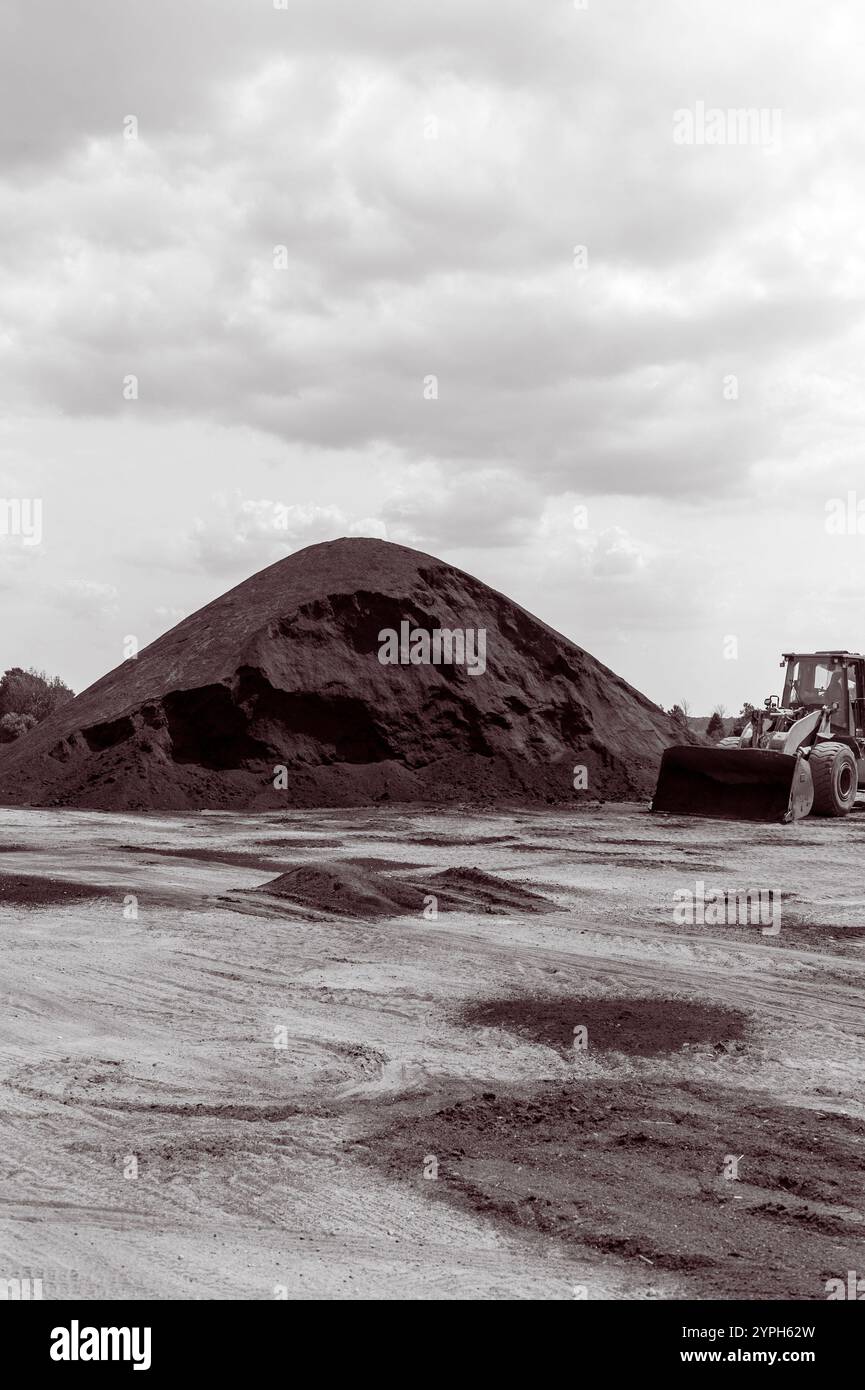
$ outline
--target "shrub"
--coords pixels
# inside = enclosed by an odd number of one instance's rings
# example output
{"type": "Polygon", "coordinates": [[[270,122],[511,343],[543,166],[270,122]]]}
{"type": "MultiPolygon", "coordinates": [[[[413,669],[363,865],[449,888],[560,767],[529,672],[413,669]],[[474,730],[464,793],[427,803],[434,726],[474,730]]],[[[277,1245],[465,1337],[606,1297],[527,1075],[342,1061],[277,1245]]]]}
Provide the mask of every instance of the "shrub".
{"type": "Polygon", "coordinates": [[[0,716],[0,742],[9,742],[13,741],[25,733],[38,722],[33,715],[11,712],[0,716]]]}
{"type": "Polygon", "coordinates": [[[33,723],[39,723],[60,706],[73,698],[74,694],[59,677],[49,679],[45,673],[33,669],[9,668],[0,679],[0,718],[9,715],[19,715],[31,718],[33,723]]]}

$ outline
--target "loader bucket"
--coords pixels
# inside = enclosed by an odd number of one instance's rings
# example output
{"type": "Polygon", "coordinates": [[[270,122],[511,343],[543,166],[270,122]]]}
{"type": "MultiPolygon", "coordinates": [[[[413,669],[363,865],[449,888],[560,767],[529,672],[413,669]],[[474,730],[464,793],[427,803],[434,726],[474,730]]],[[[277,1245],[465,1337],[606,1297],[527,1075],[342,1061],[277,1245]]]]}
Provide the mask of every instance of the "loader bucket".
{"type": "Polygon", "coordinates": [[[719,818],[785,822],[807,816],[812,806],[814,793],[810,767],[807,760],[793,755],[754,749],[721,749],[684,745],[667,748],[663,755],[652,810],[661,812],[719,818]]]}

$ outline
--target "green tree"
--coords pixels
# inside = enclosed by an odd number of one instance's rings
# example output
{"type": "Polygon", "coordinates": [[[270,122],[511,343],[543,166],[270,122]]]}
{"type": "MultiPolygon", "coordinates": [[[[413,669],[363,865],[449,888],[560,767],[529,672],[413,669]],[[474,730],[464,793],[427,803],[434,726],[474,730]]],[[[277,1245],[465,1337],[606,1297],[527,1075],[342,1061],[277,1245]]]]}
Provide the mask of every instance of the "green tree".
{"type": "Polygon", "coordinates": [[[45,672],[40,672],[32,668],[25,670],[17,667],[8,669],[0,679],[0,719],[8,715],[17,715],[26,717],[37,724],[74,697],[74,692],[58,677],[49,678],[45,672]]]}
{"type": "Polygon", "coordinates": [[[669,709],[668,713],[673,722],[683,731],[687,730],[688,726],[686,715],[680,704],[676,704],[669,709]]]}
{"type": "Polygon", "coordinates": [[[723,718],[717,708],[712,714],[708,722],[706,730],[706,735],[710,740],[716,741],[725,735],[725,727],[723,718]]]}

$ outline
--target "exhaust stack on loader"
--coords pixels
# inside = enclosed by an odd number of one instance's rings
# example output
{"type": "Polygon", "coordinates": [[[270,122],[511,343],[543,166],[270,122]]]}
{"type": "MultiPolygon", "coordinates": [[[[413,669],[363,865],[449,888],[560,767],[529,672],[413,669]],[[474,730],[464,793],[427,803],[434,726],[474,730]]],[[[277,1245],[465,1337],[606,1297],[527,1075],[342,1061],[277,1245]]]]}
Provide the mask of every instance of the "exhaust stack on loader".
{"type": "Polygon", "coordinates": [[[844,651],[784,655],[781,664],[787,667],[782,698],[767,698],[763,710],[746,706],[747,722],[740,737],[726,738],[714,749],[685,744],[668,748],[663,755],[652,811],[730,819],[791,822],[810,814],[844,816],[852,809],[860,783],[865,784],[865,657],[844,651]]]}

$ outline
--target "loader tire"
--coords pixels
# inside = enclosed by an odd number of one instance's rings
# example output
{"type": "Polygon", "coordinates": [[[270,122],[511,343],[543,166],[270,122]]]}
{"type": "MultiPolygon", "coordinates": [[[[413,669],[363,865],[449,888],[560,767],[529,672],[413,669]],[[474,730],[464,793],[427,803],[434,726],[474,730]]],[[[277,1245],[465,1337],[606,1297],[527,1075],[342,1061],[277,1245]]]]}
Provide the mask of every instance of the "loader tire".
{"type": "Polygon", "coordinates": [[[857,791],[857,772],[856,761],[852,752],[846,745],[833,742],[827,742],[814,746],[809,758],[814,790],[812,814],[838,817],[847,815],[853,807],[857,791]]]}

